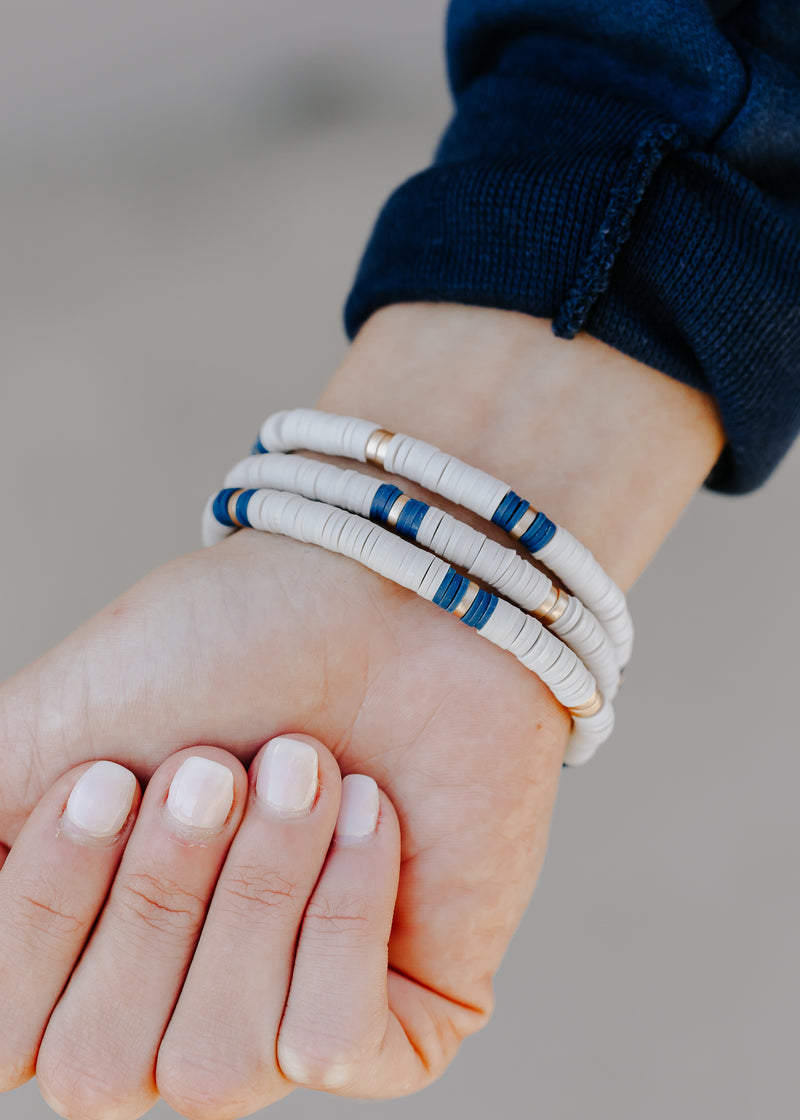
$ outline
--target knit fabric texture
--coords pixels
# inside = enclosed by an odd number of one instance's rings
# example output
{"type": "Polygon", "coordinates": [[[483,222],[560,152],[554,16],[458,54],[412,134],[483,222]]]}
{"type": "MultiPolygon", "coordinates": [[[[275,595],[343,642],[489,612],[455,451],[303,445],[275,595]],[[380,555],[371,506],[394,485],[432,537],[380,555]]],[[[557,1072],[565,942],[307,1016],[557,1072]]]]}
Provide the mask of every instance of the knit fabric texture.
{"type": "Polygon", "coordinates": [[[651,367],[716,397],[728,443],[705,484],[712,489],[739,494],[759,487],[776,467],[800,428],[800,4],[778,0],[745,2],[689,0],[451,0],[447,24],[447,67],[456,110],[429,167],[400,186],[382,207],[345,306],[345,326],[350,339],[375,309],[394,302],[441,300],[516,310],[552,320],[554,333],[568,340],[583,330],[651,367]]]}

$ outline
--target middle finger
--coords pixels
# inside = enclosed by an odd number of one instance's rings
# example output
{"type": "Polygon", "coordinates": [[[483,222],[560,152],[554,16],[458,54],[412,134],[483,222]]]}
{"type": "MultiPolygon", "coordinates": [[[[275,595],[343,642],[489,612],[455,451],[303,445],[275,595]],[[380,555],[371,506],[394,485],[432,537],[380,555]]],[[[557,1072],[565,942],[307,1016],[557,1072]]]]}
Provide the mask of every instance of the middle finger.
{"type": "Polygon", "coordinates": [[[160,1094],[181,1114],[196,1117],[239,1117],[286,1095],[293,1088],[278,1068],[276,1039],[291,978],[298,932],[309,896],[313,892],[331,841],[339,808],[341,776],[333,755],[317,741],[303,734],[273,738],[251,768],[252,792],[245,815],[220,876],[209,913],[187,980],[158,1055],[157,1078],[160,1094]]]}

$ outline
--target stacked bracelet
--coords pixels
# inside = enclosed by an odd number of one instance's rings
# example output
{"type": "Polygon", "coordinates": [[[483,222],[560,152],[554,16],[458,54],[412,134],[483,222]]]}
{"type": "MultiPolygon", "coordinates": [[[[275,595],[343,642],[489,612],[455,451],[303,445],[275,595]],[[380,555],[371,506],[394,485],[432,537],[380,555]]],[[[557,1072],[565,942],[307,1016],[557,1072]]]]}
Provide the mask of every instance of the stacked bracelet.
{"type": "Polygon", "coordinates": [[[626,665],[632,652],[633,624],[622,592],[581,543],[514,492],[507,484],[421,440],[382,429],[373,422],[327,413],[319,410],[299,408],[275,413],[263,423],[255,450],[288,452],[304,449],[368,462],[408,479],[498,525],[548,567],[596,616],[614,644],[621,670],[626,665]]]}
{"type": "Polygon", "coordinates": [[[588,760],[614,729],[612,700],[618,688],[619,672],[630,656],[633,630],[623,595],[583,545],[497,479],[421,441],[382,429],[372,422],[307,409],[276,413],[263,424],[252,455],[228,472],[225,488],[207,502],[203,520],[203,542],[209,546],[243,526],[282,534],[344,554],[449,611],[536,673],[574,718],[564,763],[572,766],[588,760]],[[299,448],[353,458],[404,476],[495,523],[548,567],[573,593],[555,588],[548,577],[513,549],[506,548],[451,515],[372,477],[293,454],[299,448]],[[488,590],[459,572],[459,566],[492,589],[488,590]]]}
{"type": "Polygon", "coordinates": [[[343,470],[335,465],[277,452],[243,459],[225,477],[226,488],[266,488],[288,491],[356,513],[394,529],[490,587],[549,627],[581,658],[595,678],[602,694],[613,701],[619,686],[619,668],[608,636],[594,615],[576,597],[555,589],[545,574],[512,549],[503,546],[444,511],[403,493],[400,489],[353,470],[343,470]]]}

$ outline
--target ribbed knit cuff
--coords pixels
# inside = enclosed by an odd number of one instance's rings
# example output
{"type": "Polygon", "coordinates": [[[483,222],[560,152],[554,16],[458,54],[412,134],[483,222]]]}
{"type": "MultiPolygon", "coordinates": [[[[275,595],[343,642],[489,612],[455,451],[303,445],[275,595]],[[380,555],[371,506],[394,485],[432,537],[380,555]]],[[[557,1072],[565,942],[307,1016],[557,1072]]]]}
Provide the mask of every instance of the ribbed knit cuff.
{"type": "Polygon", "coordinates": [[[351,339],[374,309],[397,301],[447,301],[509,309],[553,319],[555,333],[570,338],[581,329],[659,371],[712,394],[718,402],[729,443],[705,484],[722,492],[741,493],[757,488],[779,463],[800,426],[800,225],[779,205],[718,157],[695,148],[685,130],[637,103],[521,77],[493,74],[476,81],[460,99],[458,112],[444,137],[432,167],[405,182],[386,202],[367,246],[345,308],[345,327],[351,339]]]}

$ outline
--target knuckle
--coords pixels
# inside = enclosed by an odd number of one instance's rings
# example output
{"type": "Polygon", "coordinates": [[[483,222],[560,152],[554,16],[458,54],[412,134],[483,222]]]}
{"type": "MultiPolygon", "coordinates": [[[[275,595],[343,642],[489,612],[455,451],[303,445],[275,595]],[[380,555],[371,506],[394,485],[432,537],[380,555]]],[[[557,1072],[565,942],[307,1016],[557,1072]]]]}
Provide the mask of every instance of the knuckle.
{"type": "Polygon", "coordinates": [[[12,916],[13,934],[30,949],[33,940],[38,957],[60,956],[60,949],[66,943],[72,943],[87,927],[87,921],[71,911],[66,900],[53,885],[41,883],[27,883],[17,894],[12,916]]]}
{"type": "Polygon", "coordinates": [[[317,1017],[315,1021],[300,1022],[289,1020],[280,1030],[277,1046],[278,1063],[283,1074],[295,1084],[314,1089],[343,1091],[354,1090],[379,1052],[383,1030],[368,1028],[357,1035],[347,1031],[341,1022],[326,1022],[317,1017]]]}
{"type": "Polygon", "coordinates": [[[0,1061],[0,1094],[19,1087],[28,1082],[35,1074],[34,1061],[28,1056],[16,1056],[0,1061]]]}
{"type": "Polygon", "coordinates": [[[278,1064],[285,1077],[296,1085],[311,1089],[345,1091],[353,1086],[361,1063],[348,1053],[344,1053],[340,1045],[335,1045],[336,1040],[328,1039],[328,1045],[320,1045],[319,1032],[314,1032],[316,1037],[298,1038],[280,1036],[278,1046],[278,1064]]]}
{"type": "Polygon", "coordinates": [[[435,1080],[446,1070],[455,1057],[464,1040],[484,1027],[490,1019],[493,1003],[493,994],[490,984],[488,990],[483,992],[480,1005],[463,1004],[443,998],[425,999],[418,1004],[413,1031],[408,1036],[425,1072],[425,1083],[435,1080]]]}
{"type": "Polygon", "coordinates": [[[129,874],[119,886],[117,898],[121,905],[121,912],[130,927],[148,935],[153,931],[182,939],[195,931],[205,912],[205,899],[194,894],[175,882],[149,873],[140,872],[129,874]]]}
{"type": "Polygon", "coordinates": [[[106,1080],[96,1072],[90,1072],[82,1065],[65,1057],[56,1057],[42,1054],[36,1070],[40,1092],[52,1109],[68,1120],[108,1120],[117,1114],[120,1103],[118,1087],[106,1080]]]}
{"type": "Polygon", "coordinates": [[[259,1080],[257,1070],[244,1070],[241,1060],[234,1062],[226,1060],[229,1056],[220,1054],[205,1056],[162,1047],[158,1059],[156,1075],[158,1091],[165,1101],[177,1112],[191,1120],[223,1120],[224,1116],[238,1117],[250,1111],[259,1080]]]}
{"type": "Polygon", "coordinates": [[[303,922],[303,933],[327,941],[335,934],[345,934],[349,943],[362,941],[369,938],[371,924],[370,920],[371,916],[369,902],[362,896],[354,893],[350,895],[342,895],[335,899],[323,898],[312,898],[305,912],[303,922]]]}
{"type": "Polygon", "coordinates": [[[488,1022],[488,1017],[457,1007],[449,1011],[435,1010],[429,1007],[424,1010],[419,1022],[416,1037],[416,1049],[431,1081],[441,1075],[454,1059],[463,1041],[470,1035],[481,1029],[488,1022]],[[427,1010],[427,1017],[423,1016],[427,1010]]]}
{"type": "Polygon", "coordinates": [[[264,922],[281,922],[285,915],[295,915],[299,908],[297,885],[273,870],[258,865],[237,866],[226,878],[224,896],[215,903],[234,920],[238,929],[242,924],[262,926],[264,922]]]}

